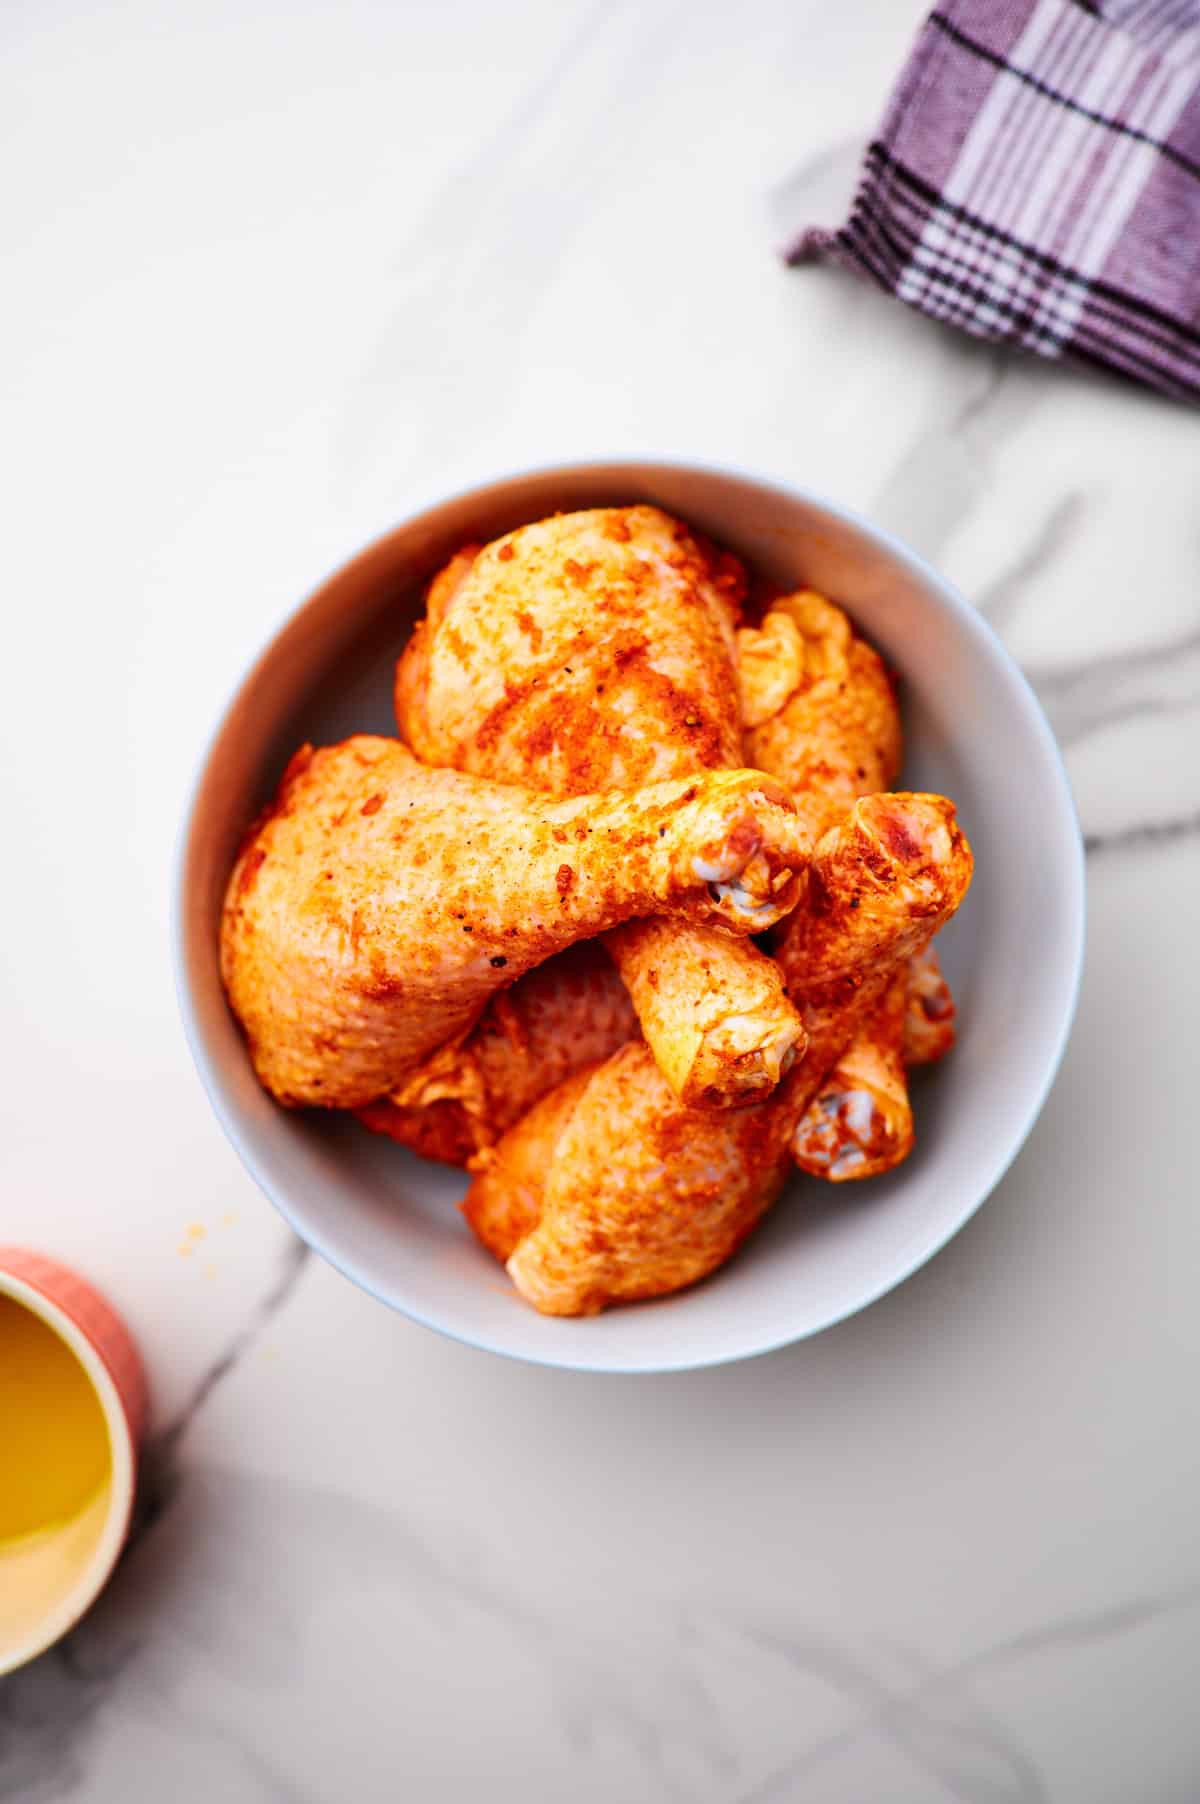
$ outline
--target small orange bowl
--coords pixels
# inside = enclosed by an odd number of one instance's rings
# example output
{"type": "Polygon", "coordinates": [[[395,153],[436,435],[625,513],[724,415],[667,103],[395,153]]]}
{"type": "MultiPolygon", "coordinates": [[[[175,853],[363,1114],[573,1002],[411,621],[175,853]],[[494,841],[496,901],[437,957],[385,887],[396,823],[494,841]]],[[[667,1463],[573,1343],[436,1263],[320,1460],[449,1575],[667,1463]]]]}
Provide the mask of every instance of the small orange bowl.
{"type": "Polygon", "coordinates": [[[49,1475],[77,1452],[68,1439],[88,1430],[97,1450],[107,1434],[107,1460],[89,1493],[44,1520],[5,1529],[0,1540],[0,1675],[38,1656],[70,1630],[95,1600],[114,1569],[128,1533],[135,1494],[138,1454],[146,1420],[147,1396],[143,1366],[131,1333],[109,1303],[71,1269],[27,1249],[0,1246],[0,1310],[16,1309],[31,1319],[11,1318],[10,1359],[0,1365],[0,1459],[13,1462],[0,1471],[0,1498],[37,1493],[42,1461],[49,1475]],[[72,1406],[31,1412],[31,1400],[59,1394],[72,1406]],[[24,1431],[14,1455],[18,1414],[24,1431]],[[92,1398],[98,1406],[103,1429],[97,1426],[92,1398]]]}

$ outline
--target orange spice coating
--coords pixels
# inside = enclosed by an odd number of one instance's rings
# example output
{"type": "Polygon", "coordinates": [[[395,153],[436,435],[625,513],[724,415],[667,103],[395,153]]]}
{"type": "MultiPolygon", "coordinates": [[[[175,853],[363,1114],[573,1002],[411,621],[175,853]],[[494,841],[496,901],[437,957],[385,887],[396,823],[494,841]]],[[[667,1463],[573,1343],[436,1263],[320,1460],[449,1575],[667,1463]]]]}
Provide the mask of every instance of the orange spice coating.
{"type": "Polygon", "coordinates": [[[893,686],[880,656],[855,632],[843,610],[809,590],[775,601],[760,629],[744,629],[738,634],[739,674],[746,760],[773,774],[792,791],[806,825],[816,838],[835,824],[858,797],[890,789],[899,774],[902,755],[902,732],[893,686]]]}
{"type": "Polygon", "coordinates": [[[907,1157],[914,1139],[913,1117],[905,1077],[903,1046],[909,982],[906,969],[890,984],[882,1000],[825,1079],[796,1130],[792,1147],[798,1167],[811,1174],[834,1181],[859,1180],[890,1169],[907,1157]]]}
{"type": "MultiPolygon", "coordinates": [[[[566,794],[739,765],[740,725],[732,653],[744,576],[739,565],[657,509],[643,506],[571,513],[519,529],[477,553],[463,552],[435,580],[426,617],[397,666],[396,705],[401,733],[423,759],[566,794]]],[[[704,925],[668,929],[660,922],[633,922],[610,936],[609,949],[631,992],[644,1033],[675,1092],[687,1101],[742,1105],[768,1094],[796,1049],[801,1028],[774,968],[756,948],[704,925]]]]}
{"type": "MultiPolygon", "coordinates": [[[[921,799],[893,794],[865,798],[856,804],[851,818],[877,838],[878,858],[864,845],[858,864],[861,888],[824,860],[814,881],[810,878],[808,905],[797,911],[779,954],[793,994],[804,985],[802,1012],[810,1042],[797,1087],[814,1077],[793,1133],[794,1151],[803,1169],[813,1170],[812,1150],[819,1125],[813,1106],[821,1084],[841,1059],[851,1059],[851,1083],[863,1085],[865,1073],[871,1108],[880,1114],[856,1136],[848,1132],[851,1122],[835,1123],[836,1146],[825,1145],[831,1167],[856,1144],[867,1143],[877,1172],[904,1157],[911,1146],[912,1123],[903,1073],[903,1014],[908,968],[958,909],[970,883],[974,861],[951,804],[941,797],[942,819],[925,809],[918,825],[908,804],[921,799]],[[903,932],[885,929],[887,948],[857,970],[844,958],[845,935],[838,921],[847,911],[887,920],[889,854],[904,861],[907,922],[903,932]]],[[[844,829],[821,840],[818,852],[837,837],[850,849],[844,829]]],[[[856,1163],[850,1155],[837,1175],[851,1176],[856,1163]]],[[[869,947],[869,935],[858,940],[861,949],[869,947]]],[[[842,1082],[836,1071],[829,1082],[842,1082]]]]}
{"type": "MultiPolygon", "coordinates": [[[[804,819],[816,834],[825,830],[855,797],[888,788],[896,780],[902,757],[902,732],[894,691],[881,659],[855,632],[843,610],[809,590],[774,601],[760,628],[739,632],[739,675],[747,756],[791,786],[804,819]]],[[[896,996],[889,990],[876,1019],[867,1019],[832,1071],[796,1136],[797,1162],[810,1173],[837,1179],[875,1175],[896,1165],[912,1150],[914,1126],[903,1065],[939,1056],[953,1043],[953,1001],[931,948],[910,968],[904,1057],[896,1043],[896,996]]]]}
{"type": "Polygon", "coordinates": [[[821,838],[810,870],[805,903],[788,919],[776,950],[791,995],[799,997],[810,1043],[802,1063],[823,1078],[848,1041],[847,1019],[855,1032],[912,955],[922,950],[956,910],[969,886],[973,860],[952,803],[944,797],[891,792],[857,800],[844,823],[821,838]]]}
{"type": "Polygon", "coordinates": [[[956,1037],[956,1008],[933,944],[911,957],[903,977],[840,1055],[796,1136],[796,1161],[805,1171],[837,1181],[877,1176],[903,1162],[915,1144],[915,1127],[906,1074],[908,1067],[935,1062],[950,1052],[956,1037]]]}
{"type": "Polygon", "coordinates": [[[770,1103],[742,1111],[689,1109],[675,1099],[643,1043],[632,1043],[550,1094],[495,1149],[490,1163],[473,1184],[464,1207],[472,1227],[506,1265],[519,1292],[545,1314],[592,1314],[615,1302],[662,1295],[699,1279],[729,1256],[753,1226],[791,1161],[786,1142],[764,1135],[758,1116],[770,1103]]]}
{"type": "Polygon", "coordinates": [[[903,1041],[903,1055],[906,1066],[921,1065],[938,1061],[952,1049],[956,1039],[956,1009],[954,999],[940,966],[935,947],[930,946],[910,962],[903,1041]]]}
{"type": "Polygon", "coordinates": [[[586,510],[521,527],[470,556],[462,552],[435,581],[429,613],[418,626],[397,667],[396,706],[401,735],[423,761],[514,783],[529,783],[561,797],[608,788],[627,789],[701,769],[732,768],[740,763],[738,715],[730,696],[732,655],[743,577],[733,560],[716,560],[683,525],[653,507],[586,510]]]}
{"type": "Polygon", "coordinates": [[[803,1033],[798,1013],[788,997],[780,969],[773,959],[711,927],[652,918],[636,921],[607,935],[605,943],[627,986],[641,1029],[672,1092],[686,1104],[719,1108],[747,1106],[769,1095],[803,1047],[803,1033]]]}
{"type": "Polygon", "coordinates": [[[396,741],[361,736],[318,752],[306,748],[292,761],[271,811],[251,832],[231,876],[222,920],[221,971],[260,1079],[282,1101],[354,1108],[396,1091],[433,1050],[468,1031],[494,993],[566,946],[648,911],[729,922],[746,931],[745,911],[707,878],[714,864],[729,872],[753,904],[777,919],[793,900],[805,861],[791,803],[761,772],[713,772],[636,791],[558,801],[448,770],[429,770],[396,741]],[[558,878],[565,862],[574,874],[565,890],[558,878]]]}
{"type": "Polygon", "coordinates": [[[475,1153],[490,1146],[548,1092],[578,1070],[602,1060],[638,1035],[637,1021],[626,988],[599,943],[586,940],[551,959],[493,998],[468,1036],[437,1051],[393,1094],[356,1111],[363,1124],[432,1159],[465,1166],[475,1153]]]}
{"type": "Polygon", "coordinates": [[[971,855],[944,797],[880,795],[858,803],[842,826],[825,835],[814,854],[791,977],[792,991],[809,1031],[809,1047],[769,1100],[741,1112],[688,1109],[675,1100],[644,1046],[629,1046],[548,1096],[487,1155],[463,1205],[474,1232],[506,1265],[520,1293],[546,1314],[589,1314],[621,1301],[663,1294],[699,1280],[729,1257],[778,1194],[791,1163],[793,1133],[834,1057],[905,965],[957,906],[970,878],[971,855]]]}

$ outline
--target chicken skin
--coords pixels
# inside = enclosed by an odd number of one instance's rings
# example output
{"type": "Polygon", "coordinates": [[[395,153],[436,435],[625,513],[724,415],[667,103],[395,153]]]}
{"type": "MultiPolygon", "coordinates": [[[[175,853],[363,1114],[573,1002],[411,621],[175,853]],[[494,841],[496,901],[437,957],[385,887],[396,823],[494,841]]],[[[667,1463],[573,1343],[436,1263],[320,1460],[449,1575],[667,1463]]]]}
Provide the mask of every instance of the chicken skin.
{"type": "Polygon", "coordinates": [[[644,1043],[636,1042],[551,1092],[493,1149],[490,1162],[474,1180],[463,1207],[477,1236],[503,1261],[520,1295],[546,1315],[589,1315],[613,1304],[666,1294],[701,1279],[730,1256],[777,1194],[792,1163],[789,1142],[762,1118],[776,1099],[742,1110],[692,1109],[675,1099],[644,1043]]]}
{"type": "MultiPolygon", "coordinates": [[[[739,677],[747,757],[789,785],[806,824],[817,836],[831,826],[856,797],[889,787],[897,779],[902,755],[902,732],[893,689],[879,655],[857,635],[843,611],[810,590],[774,602],[760,628],[739,631],[739,677]]],[[[864,1178],[892,1168],[910,1153],[914,1131],[904,1063],[920,1062],[905,1053],[898,991],[889,991],[876,1018],[866,1022],[829,1075],[796,1137],[797,1161],[805,1171],[837,1181],[864,1178]]],[[[910,972],[908,1012],[914,1044],[945,1049],[953,1042],[953,1001],[930,948],[910,972]]]]}
{"type": "Polygon", "coordinates": [[[907,1077],[909,1067],[937,1061],[953,1047],[956,1035],[954,1001],[932,945],[913,958],[896,993],[889,992],[876,1016],[867,1020],[831,1070],[796,1141],[797,1163],[806,1171],[834,1182],[868,1178],[892,1169],[911,1153],[915,1138],[915,1125],[907,1077]]]}
{"type": "Polygon", "coordinates": [[[933,1062],[948,1053],[955,1039],[955,1004],[931,944],[912,958],[879,1007],[839,1057],[798,1128],[793,1144],[799,1168],[834,1182],[866,1178],[894,1168],[907,1157],[914,1143],[914,1123],[906,1076],[908,1066],[933,1062]]]}
{"type": "Polygon", "coordinates": [[[604,941],[626,985],[643,1034],[674,1095],[687,1104],[719,1108],[747,1106],[768,1096],[803,1047],[803,1028],[776,961],[749,944],[734,941],[719,929],[658,919],[644,919],[615,930],[604,941]]]}
{"type": "Polygon", "coordinates": [[[782,915],[796,898],[807,858],[786,793],[757,771],[716,771],[631,791],[558,800],[448,770],[429,770],[396,741],[361,735],[336,746],[296,754],[269,814],[251,831],[230,879],[222,920],[221,969],[231,1004],[246,1032],[255,1068],[264,1086],[282,1102],[356,1108],[397,1091],[433,1051],[466,1034],[496,992],[565,947],[648,911],[722,923],[744,933],[782,915]]]}
{"type": "Polygon", "coordinates": [[[818,841],[803,905],[797,909],[776,952],[791,995],[799,1001],[808,1036],[807,1052],[798,1064],[817,1086],[913,956],[923,951],[960,905],[969,885],[974,861],[950,800],[939,796],[889,792],[856,801],[846,820],[818,841]]]}
{"type": "Polygon", "coordinates": [[[902,1051],[905,1066],[923,1065],[939,1061],[953,1048],[956,1036],[956,1010],[953,996],[942,972],[935,948],[931,946],[911,961],[908,976],[907,999],[902,1051]]]}
{"type": "MultiPolygon", "coordinates": [[[[566,795],[738,767],[742,756],[733,648],[744,577],[736,561],[700,544],[683,526],[653,507],[633,507],[572,513],[520,529],[477,552],[468,547],[434,580],[426,614],[399,663],[395,699],[401,735],[425,761],[566,795]]],[[[633,922],[609,935],[608,948],[630,991],[643,1032],[673,1090],[684,1100],[718,1106],[749,1103],[769,1093],[797,1050],[801,1025],[772,963],[753,946],[707,925],[649,920],[633,922]]]]}
{"type": "MultiPolygon", "coordinates": [[[[431,1158],[461,1165],[492,1144],[548,1092],[585,1064],[601,1062],[638,1033],[626,991],[610,961],[592,946],[581,946],[529,974],[493,1001],[467,1038],[435,1053],[391,1099],[381,1099],[358,1112],[363,1123],[431,1158]]],[[[866,700],[839,705],[841,722],[876,721],[864,770],[883,783],[895,780],[901,728],[886,674],[870,649],[854,655],[852,629],[841,611],[811,595],[791,598],[766,615],[762,629],[739,632],[739,670],[749,755],[768,745],[787,776],[806,781],[815,713],[803,685],[823,681],[825,704],[835,698],[831,685],[848,680],[852,656],[866,700]],[[799,714],[796,738],[783,730],[799,714]],[[769,730],[752,743],[749,735],[769,723],[769,730]]],[[[796,1140],[798,1164],[823,1177],[866,1176],[897,1164],[912,1144],[912,1115],[902,1066],[938,1058],[954,1040],[953,1002],[931,947],[910,964],[901,1066],[897,1061],[894,985],[874,1019],[866,1023],[828,1075],[796,1140]]],[[[696,1064],[695,1042],[704,1034],[727,1064],[738,1057],[737,1028],[748,1018],[701,977],[685,1022],[665,1023],[657,1041],[696,1064]]],[[[827,737],[822,764],[838,773],[832,807],[823,805],[823,792],[810,792],[804,803],[813,825],[823,831],[861,780],[848,764],[863,736],[859,728],[829,721],[827,707],[819,717],[827,737]]],[[[427,619],[439,624],[480,549],[468,546],[434,579],[427,598],[427,619]]],[[[675,1010],[674,994],[653,981],[654,963],[626,967],[640,1014],[675,1010]]],[[[679,935],[678,922],[642,922],[641,934],[679,935]]],[[[779,988],[783,977],[773,960],[760,965],[779,988]]],[[[707,930],[688,930],[702,955],[707,930]]],[[[685,1080],[679,1069],[671,1081],[677,1095],[685,1080]]]]}
{"type": "Polygon", "coordinates": [[[597,942],[585,941],[550,959],[492,998],[469,1035],[436,1051],[393,1095],[356,1111],[363,1124],[434,1160],[465,1166],[476,1153],[490,1146],[548,1092],[579,1070],[603,1060],[638,1035],[638,1025],[628,993],[611,960],[597,942]]]}
{"type": "Polygon", "coordinates": [[[736,1249],[781,1190],[793,1158],[793,1137],[833,1060],[961,899],[970,880],[971,856],[948,801],[930,796],[878,795],[857,803],[842,826],[825,835],[816,849],[791,946],[790,989],[808,1029],[807,1049],[769,1099],[742,1112],[687,1108],[674,1097],[644,1046],[630,1045],[551,1092],[486,1155],[462,1207],[475,1233],[506,1266],[520,1293],[544,1314],[592,1314],[614,1303],[665,1294],[707,1276],[736,1249]]]}
{"type": "Polygon", "coordinates": [[[844,611],[811,591],[775,600],[760,629],[742,629],[738,635],[738,670],[745,752],[749,762],[777,777],[792,792],[805,825],[817,839],[842,817],[858,798],[892,788],[902,760],[902,731],[893,687],[881,658],[853,629],[844,611]]]}
{"type": "Polygon", "coordinates": [[[637,787],[704,769],[733,768],[742,760],[732,664],[744,576],[736,561],[703,548],[684,526],[653,507],[584,510],[521,527],[472,554],[468,547],[433,581],[426,619],[418,624],[397,668],[396,710],[402,736],[422,761],[520,785],[537,775],[537,787],[558,796],[637,787]]]}
{"type": "Polygon", "coordinates": [[[907,972],[902,972],[888,989],[881,1004],[844,1051],[809,1106],[792,1139],[797,1166],[812,1175],[836,1181],[865,1177],[892,1168],[908,1156],[914,1140],[913,1118],[907,1090],[903,1051],[908,992],[907,972]]]}

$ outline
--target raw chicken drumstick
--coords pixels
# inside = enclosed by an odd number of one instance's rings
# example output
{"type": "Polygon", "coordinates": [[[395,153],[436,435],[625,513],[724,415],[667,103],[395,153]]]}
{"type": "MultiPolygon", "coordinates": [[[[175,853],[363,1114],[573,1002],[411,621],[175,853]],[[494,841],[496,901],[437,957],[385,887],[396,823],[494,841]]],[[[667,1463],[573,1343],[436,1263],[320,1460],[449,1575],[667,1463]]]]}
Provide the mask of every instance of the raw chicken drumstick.
{"type": "Polygon", "coordinates": [[[522,785],[536,767],[539,787],[559,795],[638,787],[700,769],[739,766],[740,728],[732,663],[744,576],[736,560],[702,548],[683,525],[650,506],[569,513],[519,528],[476,552],[468,546],[433,580],[427,600],[427,616],[417,627],[397,667],[396,708],[405,740],[424,762],[522,785]],[[687,770],[680,771],[681,745],[686,747],[687,770]]]}
{"type": "Polygon", "coordinates": [[[882,1002],[837,1059],[805,1113],[792,1142],[797,1164],[806,1172],[834,1181],[876,1174],[894,1167],[910,1154],[914,1139],[913,1116],[908,1094],[903,1053],[909,977],[903,970],[886,991],[882,1002]]]}
{"type": "Polygon", "coordinates": [[[638,1024],[625,986],[599,942],[586,940],[548,960],[492,999],[468,1036],[436,1051],[394,1094],[356,1111],[361,1122],[428,1158],[465,1166],[474,1154],[493,1144],[544,1095],[576,1071],[604,1059],[638,1035],[638,1024]]]}
{"type": "Polygon", "coordinates": [[[816,839],[841,819],[859,797],[890,789],[899,772],[902,755],[901,724],[892,685],[879,654],[854,632],[844,611],[809,590],[775,601],[759,629],[742,629],[737,636],[743,739],[746,754],[758,767],[771,772],[793,792],[802,820],[816,839]]]}
{"type": "MultiPolygon", "coordinates": [[[[893,689],[881,659],[853,630],[844,612],[812,591],[804,591],[773,603],[760,629],[744,629],[737,634],[744,737],[748,759],[789,785],[808,829],[818,836],[834,824],[857,797],[889,788],[899,772],[902,750],[901,726],[893,689]]],[[[876,1019],[868,1020],[826,1078],[795,1138],[797,1163],[808,1172],[835,1180],[871,1176],[897,1165],[912,1150],[913,1122],[904,1066],[941,1055],[953,1042],[954,1003],[931,948],[910,970],[906,1029],[899,985],[887,996],[876,1019]]]]}
{"type": "Polygon", "coordinates": [[[954,807],[945,797],[899,793],[876,794],[856,802],[847,820],[821,838],[807,888],[807,894],[777,952],[791,994],[798,1000],[809,1040],[794,1094],[806,1089],[805,1110],[823,1079],[866,1021],[870,1020],[908,964],[928,943],[957,909],[969,885],[974,860],[957,822],[954,807]]]}
{"type": "Polygon", "coordinates": [[[742,931],[759,924],[760,910],[777,919],[795,900],[805,862],[792,804],[781,789],[757,771],[723,771],[651,785],[628,794],[593,795],[559,801],[451,771],[427,769],[396,741],[361,735],[317,753],[306,747],[292,761],[271,811],[249,834],[230,879],[222,921],[220,965],[231,1003],[247,1034],[256,1070],[265,1087],[283,1102],[356,1108],[398,1088],[432,1051],[468,1031],[494,993],[562,948],[650,910],[701,920],[720,919],[742,931]]]}
{"type": "Polygon", "coordinates": [[[905,1066],[921,1065],[936,1062],[945,1056],[955,1043],[955,1003],[939,964],[935,948],[931,946],[910,961],[902,1049],[905,1066]]]}
{"type": "MultiPolygon", "coordinates": [[[[469,1036],[435,1052],[391,1099],[382,1099],[357,1112],[363,1123],[428,1157],[462,1165],[498,1139],[543,1096],[575,1071],[609,1056],[638,1033],[626,990],[608,958],[589,942],[551,960],[494,998],[469,1036]]],[[[953,1003],[931,947],[909,963],[907,980],[898,983],[837,1062],[809,1109],[804,1168],[821,1176],[837,1164],[847,1176],[865,1159],[878,1171],[902,1158],[911,1142],[911,1116],[902,1067],[939,1058],[954,1041],[953,1003]],[[896,1041],[896,998],[906,993],[902,1052],[896,1041]]],[[[852,647],[845,615],[814,597],[794,598],[766,619],[763,632],[740,633],[741,671],[749,723],[756,727],[780,712],[802,682],[804,641],[787,609],[808,621],[816,672],[840,668],[821,640],[833,635],[852,647]]],[[[870,708],[841,705],[842,721],[874,717],[879,723],[864,772],[883,784],[894,778],[900,731],[887,677],[867,647],[856,658],[859,693],[865,689],[870,708]]],[[[847,781],[846,738],[861,743],[863,734],[842,729],[821,760],[842,801],[861,780],[852,766],[847,781]]],[[[445,600],[478,553],[472,548],[455,560],[430,588],[429,616],[441,618],[445,600]]],[[[775,733],[777,761],[798,744],[801,758],[811,755],[813,716],[809,710],[807,736],[775,733]]],[[[809,794],[810,819],[821,821],[817,802],[809,794]]],[[[786,774],[796,778],[795,758],[790,757],[786,774]]]]}
{"type": "MultiPolygon", "coordinates": [[[[682,525],[650,506],[573,513],[521,528],[478,552],[468,547],[433,581],[426,612],[397,668],[396,703],[401,735],[425,761],[566,795],[738,767],[742,759],[733,651],[743,578],[736,561],[701,545],[682,525]]],[[[674,1091],[689,1103],[746,1104],[768,1094],[799,1047],[800,1026],[773,962],[748,943],[706,925],[646,919],[610,933],[606,944],[631,994],[645,1037],[674,1091]]],[[[715,864],[709,874],[718,885],[730,880],[715,864]]]]}
{"type": "Polygon", "coordinates": [[[828,1066],[903,969],[956,908],[969,882],[972,859],[948,801],[932,796],[878,795],[858,803],[842,826],[827,834],[816,848],[793,950],[792,988],[809,1032],[808,1048],[768,1101],[738,1112],[687,1108],[672,1095],[644,1045],[627,1045],[599,1066],[577,1073],[548,1095],[484,1157],[463,1206],[474,1232],[506,1266],[519,1292],[545,1314],[592,1314],[613,1303],[664,1294],[701,1279],[729,1257],[779,1193],[792,1162],[792,1136],[828,1066]]]}
{"type": "Polygon", "coordinates": [[[835,1182],[877,1175],[900,1164],[913,1149],[914,1127],[906,1068],[939,1060],[952,1048],[955,1038],[955,1006],[932,945],[912,958],[904,972],[831,1069],[798,1129],[793,1143],[797,1164],[806,1172],[835,1182]]]}

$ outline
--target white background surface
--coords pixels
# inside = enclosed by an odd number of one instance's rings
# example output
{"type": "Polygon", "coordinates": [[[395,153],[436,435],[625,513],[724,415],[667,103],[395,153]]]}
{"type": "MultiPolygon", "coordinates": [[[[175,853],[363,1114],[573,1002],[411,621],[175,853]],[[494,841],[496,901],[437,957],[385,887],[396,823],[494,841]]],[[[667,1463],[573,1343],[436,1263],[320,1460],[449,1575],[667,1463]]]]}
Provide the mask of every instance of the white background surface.
{"type": "Polygon", "coordinates": [[[835,212],[921,11],[907,0],[744,0],[743,4],[192,5],[19,3],[0,18],[4,563],[3,1234],[68,1258],[108,1289],[140,1334],[153,1375],[157,1425],[146,1526],[101,1607],[67,1646],[0,1686],[0,1798],[109,1800],[653,1799],[855,1801],[1191,1801],[1200,1790],[1200,1471],[1196,1426],[1195,901],[1200,864],[1197,416],[1131,390],[964,345],[832,271],[785,271],[772,254],[786,223],[835,212]],[[166,908],[172,843],[203,737],[248,657],[315,580],[416,503],[492,471],[574,455],[650,452],[752,464],[825,490],[908,537],[983,606],[1036,681],[1064,745],[1092,850],[1090,962],[1065,1071],[1023,1156],[984,1211],[931,1267],[871,1311],[814,1341],[746,1366],[670,1379],[607,1380],[525,1369],[456,1347],[386,1313],[293,1246],[224,1143],[191,1070],[170,990],[166,908]]]}

